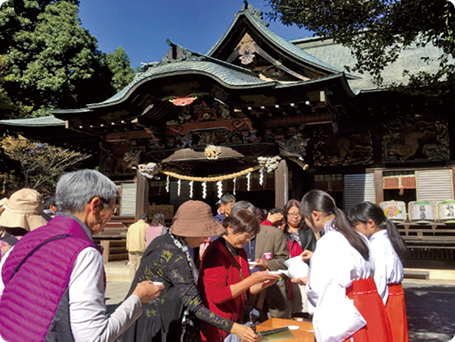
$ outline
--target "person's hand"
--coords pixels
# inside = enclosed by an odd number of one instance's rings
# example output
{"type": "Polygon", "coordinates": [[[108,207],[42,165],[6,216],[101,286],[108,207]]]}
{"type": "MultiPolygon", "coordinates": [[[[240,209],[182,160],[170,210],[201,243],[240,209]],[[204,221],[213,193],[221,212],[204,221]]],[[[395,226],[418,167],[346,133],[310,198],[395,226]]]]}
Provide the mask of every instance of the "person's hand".
{"type": "Polygon", "coordinates": [[[308,282],[309,278],[307,275],[306,277],[302,277],[293,279],[291,279],[291,282],[294,283],[301,285],[306,285],[308,282]]]}
{"type": "Polygon", "coordinates": [[[265,271],[264,270],[268,269],[268,265],[266,261],[262,259],[257,259],[254,261],[258,264],[254,265],[251,266],[257,267],[258,266],[261,271],[265,271]]]}
{"type": "Polygon", "coordinates": [[[159,285],[154,285],[152,281],[144,281],[140,283],[136,286],[136,287],[132,294],[137,295],[142,303],[146,303],[151,301],[160,295],[160,290],[164,289],[164,285],[163,284],[159,285]]]}
{"type": "Polygon", "coordinates": [[[272,274],[267,271],[260,271],[252,274],[250,277],[253,277],[255,284],[262,283],[269,285],[273,284],[281,278],[281,275],[276,274],[272,274]]]}
{"type": "Polygon", "coordinates": [[[303,251],[300,255],[304,261],[307,260],[311,259],[312,255],[313,257],[313,252],[309,250],[304,250],[306,251],[303,251]]]}
{"type": "Polygon", "coordinates": [[[244,342],[255,342],[259,340],[259,338],[250,327],[245,326],[237,323],[234,323],[230,332],[234,334],[239,337],[240,340],[244,342]]]}
{"type": "Polygon", "coordinates": [[[282,214],[278,212],[278,213],[273,214],[269,214],[267,219],[272,223],[272,225],[277,222],[282,221],[284,219],[282,214]]]}

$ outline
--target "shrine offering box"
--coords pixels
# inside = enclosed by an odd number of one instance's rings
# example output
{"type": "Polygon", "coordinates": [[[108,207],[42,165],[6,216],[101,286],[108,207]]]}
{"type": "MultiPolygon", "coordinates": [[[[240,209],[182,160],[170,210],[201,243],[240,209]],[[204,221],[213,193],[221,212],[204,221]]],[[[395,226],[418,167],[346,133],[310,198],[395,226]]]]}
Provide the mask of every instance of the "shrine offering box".
{"type": "Polygon", "coordinates": [[[383,210],[386,217],[395,222],[399,222],[400,223],[405,221],[407,216],[406,211],[406,206],[405,202],[401,201],[385,201],[380,203],[380,206],[383,210]]]}
{"type": "Polygon", "coordinates": [[[409,220],[413,223],[429,223],[437,221],[437,213],[435,207],[436,204],[434,202],[426,201],[412,201],[408,203],[408,212],[409,220]]]}
{"type": "Polygon", "coordinates": [[[455,200],[449,200],[445,201],[442,201],[437,203],[438,211],[437,209],[439,221],[444,222],[455,222],[455,200]]]}

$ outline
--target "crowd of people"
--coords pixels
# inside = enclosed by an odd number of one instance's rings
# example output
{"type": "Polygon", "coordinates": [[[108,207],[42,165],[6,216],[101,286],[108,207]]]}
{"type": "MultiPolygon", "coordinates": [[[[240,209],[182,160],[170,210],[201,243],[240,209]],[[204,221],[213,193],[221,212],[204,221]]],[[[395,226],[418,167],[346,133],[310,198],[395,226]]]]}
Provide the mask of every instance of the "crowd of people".
{"type": "Polygon", "coordinates": [[[402,261],[406,254],[406,247],[396,227],[376,204],[363,202],[345,213],[337,207],[335,201],[328,193],[318,190],[308,191],[301,201],[291,200],[283,208],[261,209],[230,194],[221,197],[215,216],[209,205],[201,201],[191,200],[181,204],[168,228],[163,214],[156,214],[149,225],[147,213],[128,228],[127,241],[132,285],[127,296],[113,314],[107,316],[104,302],[105,278],[100,248],[93,241],[93,236],[101,231],[117,209],[118,189],[112,181],[97,171],[83,170],[63,175],[57,184],[55,197],[44,200],[34,189],[21,189],[0,203],[0,341],[207,341],[212,342],[259,341],[254,329],[257,322],[272,318],[301,317],[312,320],[316,341],[384,341],[407,342],[408,338],[404,293],[401,284],[404,275],[402,261]],[[279,270],[286,270],[285,261],[293,257],[302,259],[309,267],[309,276],[290,279],[279,270]]]}

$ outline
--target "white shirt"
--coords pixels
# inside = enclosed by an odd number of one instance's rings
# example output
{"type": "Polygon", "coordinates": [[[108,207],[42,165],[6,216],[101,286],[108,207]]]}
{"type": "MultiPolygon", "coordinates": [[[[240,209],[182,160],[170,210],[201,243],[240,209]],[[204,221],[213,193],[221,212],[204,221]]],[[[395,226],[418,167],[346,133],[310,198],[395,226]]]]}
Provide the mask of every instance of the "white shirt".
{"type": "MultiPolygon", "coordinates": [[[[104,274],[102,256],[95,248],[87,247],[77,256],[71,275],[69,285],[69,301],[70,323],[73,335],[76,342],[86,342],[90,341],[97,342],[108,342],[116,340],[133,322],[141,316],[142,312],[142,305],[138,296],[132,295],[119,306],[111,316],[106,316],[106,308],[104,300],[104,274]]],[[[0,274],[4,263],[12,249],[2,259],[0,265],[0,274]]],[[[4,289],[4,285],[0,275],[0,300],[4,289]]],[[[5,342],[1,336],[0,337],[0,342],[5,342]]]]}
{"type": "MultiPolygon", "coordinates": [[[[366,322],[346,294],[346,288],[352,285],[353,280],[372,278],[374,274],[374,265],[372,259],[366,261],[357,250],[352,247],[343,235],[332,227],[332,220],[324,226],[325,235],[317,241],[316,249],[310,261],[311,265],[307,290],[309,305],[309,313],[314,315],[313,324],[316,340],[322,342],[343,341],[365,326],[366,322]]],[[[368,241],[365,236],[361,235],[367,245],[368,241]]]]}
{"type": "Polygon", "coordinates": [[[370,236],[370,246],[375,266],[375,270],[374,279],[380,295],[385,306],[388,300],[388,284],[399,284],[402,282],[404,275],[403,265],[399,257],[395,251],[389,237],[386,228],[370,236]]]}

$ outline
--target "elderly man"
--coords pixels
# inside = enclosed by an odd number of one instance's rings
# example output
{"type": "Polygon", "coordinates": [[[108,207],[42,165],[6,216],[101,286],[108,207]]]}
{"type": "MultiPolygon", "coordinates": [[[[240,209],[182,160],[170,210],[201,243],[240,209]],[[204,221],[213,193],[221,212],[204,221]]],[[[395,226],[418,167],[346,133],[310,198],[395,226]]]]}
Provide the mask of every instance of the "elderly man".
{"type": "Polygon", "coordinates": [[[231,212],[233,206],[234,206],[236,199],[233,195],[229,194],[224,194],[221,198],[219,202],[219,207],[217,211],[217,215],[214,216],[215,220],[221,224],[223,223],[225,217],[228,217],[231,212]]]}
{"type": "Polygon", "coordinates": [[[132,295],[111,315],[107,317],[104,301],[105,280],[102,258],[93,241],[92,235],[101,232],[116,209],[117,187],[113,182],[99,172],[91,170],[84,170],[63,175],[56,186],[56,201],[59,212],[49,223],[26,234],[6,255],[1,264],[0,293],[0,341],[113,341],[133,323],[142,313],[142,304],[158,297],[162,285],[156,286],[151,282],[147,281],[138,284],[132,295]]]}

